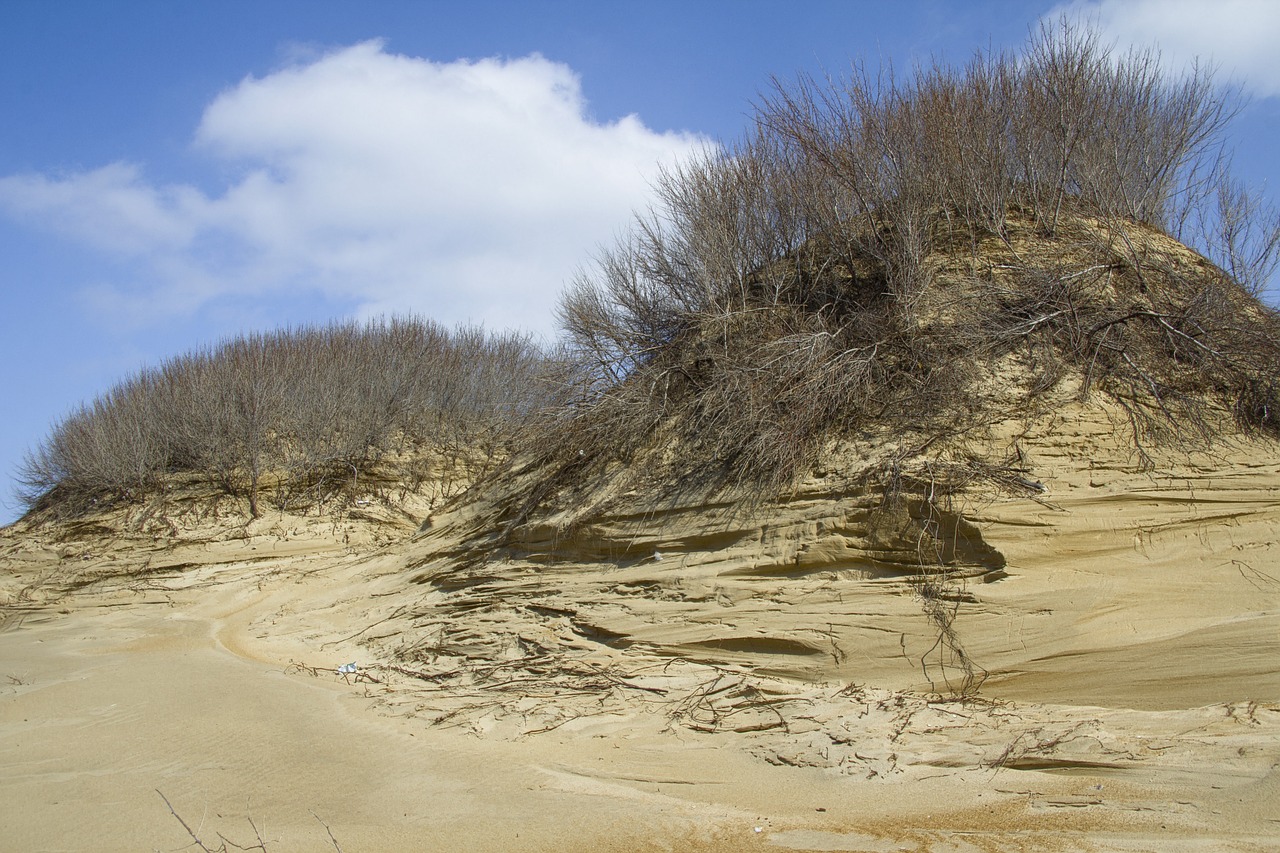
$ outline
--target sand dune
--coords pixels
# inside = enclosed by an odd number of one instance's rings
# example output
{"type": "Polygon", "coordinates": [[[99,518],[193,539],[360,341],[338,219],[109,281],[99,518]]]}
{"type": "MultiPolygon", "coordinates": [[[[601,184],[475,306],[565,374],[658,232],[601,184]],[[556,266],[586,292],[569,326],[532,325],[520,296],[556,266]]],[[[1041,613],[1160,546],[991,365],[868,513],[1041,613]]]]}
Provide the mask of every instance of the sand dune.
{"type": "Polygon", "coordinates": [[[500,554],[470,555],[465,544],[487,524],[483,505],[438,512],[425,531],[377,500],[347,518],[106,515],[76,527],[15,525],[0,542],[0,850],[177,850],[192,842],[179,817],[209,846],[266,842],[269,850],[1045,850],[1273,850],[1280,846],[1280,564],[1273,539],[1280,522],[1280,456],[1245,439],[1143,471],[1111,439],[1105,412],[1082,410],[1020,440],[1044,489],[1033,498],[977,497],[953,521],[948,586],[958,639],[985,679],[975,696],[950,698],[955,663],[933,649],[938,631],[920,610],[918,567],[870,522],[877,496],[860,492],[836,470],[808,479],[788,498],[753,510],[623,497],[584,525],[557,525],[554,515],[530,522],[500,554]]]}

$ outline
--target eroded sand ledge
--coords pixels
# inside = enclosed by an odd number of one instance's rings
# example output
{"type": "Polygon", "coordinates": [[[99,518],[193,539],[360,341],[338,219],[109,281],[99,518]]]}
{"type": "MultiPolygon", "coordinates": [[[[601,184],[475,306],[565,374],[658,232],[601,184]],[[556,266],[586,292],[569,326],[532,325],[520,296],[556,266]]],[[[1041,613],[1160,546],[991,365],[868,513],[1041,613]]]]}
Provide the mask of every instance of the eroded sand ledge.
{"type": "Polygon", "coordinates": [[[765,516],[727,520],[698,505],[605,515],[567,540],[528,530],[523,547],[463,569],[455,551],[468,518],[441,515],[422,536],[391,512],[344,520],[268,516],[248,526],[191,517],[167,530],[136,523],[82,530],[10,528],[0,564],[0,850],[174,850],[192,841],[156,792],[160,790],[209,846],[256,843],[251,817],[271,850],[333,850],[325,823],[345,851],[398,850],[1274,850],[1280,843],[1280,566],[1273,539],[1280,522],[1280,458],[1246,442],[1144,474],[1108,448],[1109,424],[1078,417],[1072,431],[1025,444],[1046,489],[1041,500],[989,500],[967,513],[988,552],[974,546],[959,594],[959,629],[970,655],[991,673],[975,701],[933,702],[920,662],[931,639],[905,572],[858,526],[863,498],[843,491],[837,475],[815,478],[765,516]],[[344,680],[331,670],[353,660],[361,672],[344,680]]]}

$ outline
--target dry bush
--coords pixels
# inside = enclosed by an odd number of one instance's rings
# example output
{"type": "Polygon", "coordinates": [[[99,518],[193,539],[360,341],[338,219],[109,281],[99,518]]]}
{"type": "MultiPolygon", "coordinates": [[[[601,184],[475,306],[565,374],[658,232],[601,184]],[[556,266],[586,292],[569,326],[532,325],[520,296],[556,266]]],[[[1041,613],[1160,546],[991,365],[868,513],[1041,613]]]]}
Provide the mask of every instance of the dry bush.
{"type": "Polygon", "coordinates": [[[451,332],[429,321],[410,318],[294,329],[251,335],[170,359],[155,369],[142,371],[56,425],[47,440],[27,458],[22,474],[26,505],[75,512],[103,500],[134,499],[163,488],[167,475],[197,472],[228,493],[244,496],[252,516],[260,515],[264,485],[280,503],[305,507],[340,484],[358,484],[362,471],[391,459],[407,481],[480,460],[489,464],[506,452],[525,420],[548,401],[553,390],[539,379],[548,357],[525,336],[463,327],[451,332]]]}
{"type": "Polygon", "coordinates": [[[812,466],[830,439],[889,434],[913,453],[1008,417],[1012,405],[1029,412],[1073,377],[1084,396],[1102,392],[1129,411],[1133,445],[1140,454],[1153,442],[1186,445],[1210,441],[1222,411],[1234,411],[1243,426],[1275,432],[1280,339],[1276,315],[1254,297],[1280,254],[1280,220],[1231,182],[1219,142],[1237,102],[1203,67],[1172,79],[1150,53],[1115,54],[1091,31],[1065,22],[1034,32],[1021,55],[979,55],[961,69],[934,63],[899,79],[890,68],[855,67],[847,80],[774,85],[743,140],[665,173],[657,185],[659,204],[569,287],[558,306],[568,351],[562,385],[572,393],[570,404],[543,415],[541,436],[530,445],[528,489],[510,504],[510,527],[555,495],[566,501],[610,478],[661,490],[739,486],[762,498],[775,494],[812,466]],[[1166,235],[1195,229],[1200,248],[1217,249],[1217,267],[1166,235]]]}

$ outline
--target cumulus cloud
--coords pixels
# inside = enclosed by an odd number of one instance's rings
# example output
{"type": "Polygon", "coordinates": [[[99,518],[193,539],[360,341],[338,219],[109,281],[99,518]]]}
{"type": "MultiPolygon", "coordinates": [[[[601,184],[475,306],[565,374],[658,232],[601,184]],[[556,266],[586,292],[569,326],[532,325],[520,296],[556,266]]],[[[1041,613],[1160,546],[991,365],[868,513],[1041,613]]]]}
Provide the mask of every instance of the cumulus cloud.
{"type": "Polygon", "coordinates": [[[1063,15],[1095,22],[1104,36],[1123,46],[1157,46],[1170,67],[1184,66],[1197,58],[1214,62],[1226,77],[1242,84],[1247,90],[1260,97],[1280,97],[1280,4],[1271,0],[1076,0],[1056,6],[1045,17],[1051,20],[1063,15]]]}
{"type": "Polygon", "coordinates": [[[69,175],[18,175],[0,178],[0,209],[14,217],[47,226],[133,266],[145,284],[111,290],[99,284],[92,298],[105,304],[116,297],[161,319],[166,312],[190,311],[221,297],[253,298],[310,291],[358,306],[363,314],[413,310],[447,322],[483,321],[490,325],[550,329],[553,300],[577,265],[626,226],[633,210],[644,205],[658,164],[687,156],[709,142],[691,134],[654,132],[633,115],[607,124],[591,119],[575,72],[540,56],[443,63],[388,53],[380,42],[365,42],[259,78],[249,77],[209,103],[195,132],[192,152],[224,170],[226,184],[212,191],[185,184],[156,186],[139,165],[120,163],[69,175]]]}

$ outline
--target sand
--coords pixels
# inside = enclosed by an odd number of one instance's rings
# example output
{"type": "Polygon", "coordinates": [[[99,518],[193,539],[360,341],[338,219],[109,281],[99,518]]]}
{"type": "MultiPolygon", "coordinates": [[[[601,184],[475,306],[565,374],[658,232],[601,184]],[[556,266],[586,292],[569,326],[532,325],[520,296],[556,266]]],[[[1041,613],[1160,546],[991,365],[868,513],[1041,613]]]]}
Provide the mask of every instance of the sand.
{"type": "Polygon", "coordinates": [[[343,518],[268,514],[256,522],[220,513],[110,514],[75,527],[14,525],[0,542],[0,851],[195,849],[185,825],[210,849],[264,843],[267,850],[410,850],[1187,851],[1280,849],[1280,522],[1280,454],[1244,440],[1145,471],[1116,450],[1106,418],[1076,417],[1022,443],[1045,490],[1036,499],[992,497],[967,508],[952,584],[957,634],[986,679],[970,699],[948,697],[947,683],[961,674],[929,651],[936,636],[913,592],[912,577],[867,527],[868,500],[833,472],[816,475],[788,498],[750,514],[697,504],[648,506],[637,495],[568,537],[531,524],[520,548],[463,566],[459,549],[485,517],[476,507],[437,513],[426,532],[380,497],[343,518]]]}

